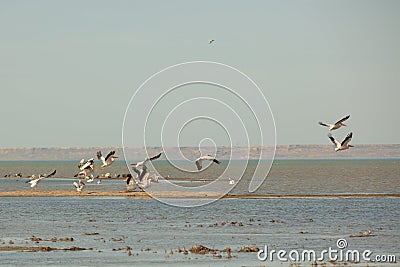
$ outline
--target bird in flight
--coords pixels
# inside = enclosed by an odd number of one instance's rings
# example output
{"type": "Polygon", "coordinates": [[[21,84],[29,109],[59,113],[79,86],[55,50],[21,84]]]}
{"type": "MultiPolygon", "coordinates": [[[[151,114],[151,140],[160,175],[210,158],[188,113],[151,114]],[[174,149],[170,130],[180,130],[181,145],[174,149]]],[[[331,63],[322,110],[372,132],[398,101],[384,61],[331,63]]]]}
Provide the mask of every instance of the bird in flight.
{"type": "Polygon", "coordinates": [[[86,159],[83,159],[79,162],[78,167],[80,170],[81,171],[73,176],[76,177],[79,175],[83,175],[85,180],[86,178],[87,180],[87,176],[90,174],[91,177],[95,167],[94,163],[94,159],[92,158],[87,161],[84,160],[86,159]]]}
{"type": "Polygon", "coordinates": [[[351,147],[355,147],[349,144],[350,140],[351,141],[353,133],[351,131],[341,143],[334,138],[331,134],[328,134],[328,136],[329,138],[336,147],[335,150],[336,152],[341,150],[345,150],[351,147]]]}
{"type": "Polygon", "coordinates": [[[336,122],[337,123],[331,124],[326,124],[322,122],[319,122],[319,125],[323,126],[328,127],[330,131],[338,129],[343,126],[347,126],[347,125],[343,123],[345,121],[350,118],[350,115],[349,115],[345,117],[336,122]]]}
{"type": "Polygon", "coordinates": [[[161,156],[163,152],[160,152],[160,153],[152,157],[149,157],[144,160],[143,161],[131,164],[132,166],[138,168],[136,167],[144,166],[147,162],[160,158],[160,156],[161,156]]]}
{"type": "MultiPolygon", "coordinates": [[[[151,182],[151,179],[149,179],[150,172],[149,171],[146,166],[147,165],[143,165],[141,170],[139,170],[135,167],[132,167],[132,168],[138,175],[138,179],[139,181],[135,184],[143,191],[150,186],[151,182]]],[[[128,185],[128,180],[127,183],[128,185]]]]}
{"type": "Polygon", "coordinates": [[[220,164],[220,161],[219,161],[214,157],[210,155],[204,155],[206,156],[202,156],[198,158],[197,158],[195,162],[198,170],[201,170],[202,168],[202,161],[205,160],[211,161],[215,163],[220,164]]]}
{"type": "Polygon", "coordinates": [[[211,44],[216,40],[212,39],[210,41],[209,39],[209,44],[211,44]]]}
{"type": "Polygon", "coordinates": [[[115,151],[112,151],[108,153],[106,157],[102,156],[101,150],[97,152],[97,157],[102,163],[101,170],[103,170],[108,166],[112,164],[115,160],[115,158],[119,158],[113,154],[115,154],[115,151]]]}
{"type": "Polygon", "coordinates": [[[85,183],[81,180],[79,180],[79,183],[75,182],[73,182],[73,184],[75,187],[77,192],[81,192],[84,188],[85,187],[85,183]]]}

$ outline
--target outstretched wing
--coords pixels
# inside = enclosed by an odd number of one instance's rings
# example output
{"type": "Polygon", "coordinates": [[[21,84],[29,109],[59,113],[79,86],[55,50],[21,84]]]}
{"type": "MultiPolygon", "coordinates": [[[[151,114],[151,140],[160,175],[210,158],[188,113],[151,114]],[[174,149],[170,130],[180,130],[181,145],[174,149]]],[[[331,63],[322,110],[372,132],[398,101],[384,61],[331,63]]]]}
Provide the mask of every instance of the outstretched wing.
{"type": "Polygon", "coordinates": [[[330,126],[322,122],[319,122],[319,125],[328,127],[330,126]]]}
{"type": "Polygon", "coordinates": [[[85,159],[84,158],[82,159],[81,160],[78,164],[78,168],[81,168],[85,163],[85,159]]]}
{"type": "Polygon", "coordinates": [[[328,136],[329,138],[336,147],[340,147],[342,145],[330,134],[328,134],[328,136]]]}
{"type": "Polygon", "coordinates": [[[215,163],[220,164],[220,160],[219,162],[218,160],[214,158],[213,161],[215,163]]]}
{"type": "Polygon", "coordinates": [[[109,152],[104,161],[106,162],[111,156],[115,154],[115,151],[110,151],[112,152],[109,152]]]}
{"type": "Polygon", "coordinates": [[[139,176],[141,172],[135,167],[132,167],[133,171],[139,175],[137,176],[139,176]]]}
{"type": "Polygon", "coordinates": [[[105,160],[104,155],[103,157],[101,151],[98,151],[97,153],[97,157],[104,165],[105,162],[105,160]]]}
{"type": "Polygon", "coordinates": [[[52,173],[44,177],[46,177],[47,178],[52,176],[56,174],[56,170],[55,169],[52,173]]]}
{"type": "Polygon", "coordinates": [[[342,123],[343,122],[347,120],[348,118],[349,120],[350,115],[349,115],[345,117],[335,123],[336,124],[342,123]]]}
{"type": "Polygon", "coordinates": [[[149,160],[153,160],[157,159],[161,156],[162,152],[160,152],[160,153],[155,156],[154,156],[150,158],[149,159],[149,160]]]}
{"type": "Polygon", "coordinates": [[[352,138],[352,132],[350,132],[342,142],[341,145],[343,146],[348,145],[349,141],[350,142],[352,138]]]}

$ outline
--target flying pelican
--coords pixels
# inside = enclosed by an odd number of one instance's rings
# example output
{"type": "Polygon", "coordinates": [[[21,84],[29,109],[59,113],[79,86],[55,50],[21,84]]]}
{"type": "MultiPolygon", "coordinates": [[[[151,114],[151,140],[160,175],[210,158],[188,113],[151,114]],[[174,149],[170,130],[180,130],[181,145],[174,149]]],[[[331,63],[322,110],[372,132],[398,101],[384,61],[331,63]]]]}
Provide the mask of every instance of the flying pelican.
{"type": "Polygon", "coordinates": [[[75,187],[77,192],[81,192],[84,188],[85,187],[85,183],[81,180],[79,180],[79,185],[77,182],[73,182],[73,184],[75,187]]]}
{"type": "Polygon", "coordinates": [[[319,125],[329,127],[329,129],[330,131],[338,129],[342,126],[348,126],[342,122],[347,121],[345,120],[349,119],[350,115],[349,115],[345,117],[333,124],[326,124],[322,122],[319,122],[319,125]]]}
{"type": "Polygon", "coordinates": [[[210,41],[209,39],[209,44],[211,44],[216,40],[212,39],[210,41]]]}
{"type": "Polygon", "coordinates": [[[138,177],[139,181],[135,184],[143,191],[150,186],[151,182],[151,179],[149,179],[149,175],[150,173],[146,166],[147,165],[143,165],[141,170],[139,171],[136,167],[132,167],[132,168],[138,175],[138,177]]]}
{"type": "Polygon", "coordinates": [[[37,189],[37,187],[41,180],[45,178],[46,177],[39,177],[41,178],[37,178],[32,180],[30,180],[25,183],[29,183],[31,188],[33,189],[37,189]]]}
{"type": "Polygon", "coordinates": [[[85,180],[86,178],[87,180],[87,176],[90,174],[90,176],[94,176],[91,173],[93,173],[95,167],[94,163],[94,159],[92,158],[85,162],[85,160],[83,159],[79,162],[78,167],[80,170],[81,171],[74,175],[74,177],[77,177],[79,175],[83,175],[85,180]]]}
{"type": "Polygon", "coordinates": [[[114,159],[119,157],[115,156],[114,157],[115,151],[113,151],[109,152],[107,156],[104,159],[104,156],[102,156],[101,151],[98,151],[97,154],[97,158],[104,164],[101,166],[101,170],[103,170],[108,166],[112,164],[112,163],[116,160],[114,159]]]}
{"type": "Polygon", "coordinates": [[[37,189],[38,184],[39,184],[42,179],[51,177],[52,176],[56,173],[56,170],[55,170],[50,174],[49,175],[43,174],[43,175],[41,174],[37,177],[39,178],[35,178],[37,176],[32,175],[32,177],[33,179],[28,180],[26,183],[29,183],[32,189],[37,189]]]}
{"type": "Polygon", "coordinates": [[[336,147],[335,150],[336,152],[341,150],[345,150],[351,147],[355,147],[351,145],[348,145],[352,138],[352,132],[350,132],[342,142],[343,143],[338,142],[331,134],[328,134],[329,139],[334,143],[336,147]]]}
{"type": "Polygon", "coordinates": [[[220,164],[220,161],[219,161],[214,157],[210,155],[205,155],[207,156],[202,156],[198,158],[197,158],[195,162],[198,170],[201,170],[202,168],[202,162],[203,160],[207,160],[212,161],[218,164],[220,164]]]}
{"type": "Polygon", "coordinates": [[[137,163],[131,164],[132,166],[136,168],[142,166],[143,166],[149,161],[151,161],[157,159],[161,156],[163,152],[160,152],[160,153],[152,157],[147,158],[143,161],[137,163]]]}

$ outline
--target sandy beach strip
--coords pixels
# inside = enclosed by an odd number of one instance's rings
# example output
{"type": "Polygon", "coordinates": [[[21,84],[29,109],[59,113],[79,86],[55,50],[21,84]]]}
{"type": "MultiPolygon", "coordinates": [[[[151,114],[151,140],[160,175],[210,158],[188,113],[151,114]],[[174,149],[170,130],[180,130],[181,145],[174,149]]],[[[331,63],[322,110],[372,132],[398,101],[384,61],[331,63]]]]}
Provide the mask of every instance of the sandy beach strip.
{"type": "MultiPolygon", "coordinates": [[[[0,197],[89,197],[93,196],[98,197],[124,197],[144,199],[148,199],[153,197],[160,198],[217,198],[221,197],[221,193],[217,192],[186,192],[168,191],[152,192],[151,195],[145,192],[109,191],[83,191],[79,193],[72,190],[57,190],[51,191],[29,190],[24,190],[20,191],[16,191],[0,192],[0,197]]],[[[252,194],[228,194],[223,196],[223,198],[255,199],[272,198],[372,198],[395,197],[400,197],[400,193],[341,193],[303,194],[260,194],[254,193],[252,194]]]]}

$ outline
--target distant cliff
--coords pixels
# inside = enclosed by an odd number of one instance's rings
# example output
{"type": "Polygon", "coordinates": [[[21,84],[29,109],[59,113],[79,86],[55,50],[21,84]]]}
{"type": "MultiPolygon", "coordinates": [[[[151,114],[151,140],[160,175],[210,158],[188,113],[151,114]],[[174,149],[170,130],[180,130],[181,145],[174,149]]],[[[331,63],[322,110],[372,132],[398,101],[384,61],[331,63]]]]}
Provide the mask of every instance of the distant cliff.
{"type": "MultiPolygon", "coordinates": [[[[376,145],[359,145],[346,151],[334,152],[332,145],[277,145],[275,159],[304,159],[327,158],[400,158],[400,144],[380,144],[376,145]]],[[[105,155],[111,150],[116,150],[116,154],[123,158],[123,151],[121,147],[78,147],[74,148],[58,147],[52,148],[0,148],[0,161],[19,160],[78,160],[85,158],[95,157],[96,151],[101,150],[105,155]]],[[[142,148],[129,147],[126,150],[130,158],[141,159],[145,157],[142,148]]],[[[218,147],[218,158],[223,159],[229,159],[231,150],[230,147],[218,147]]],[[[271,150],[271,148],[265,147],[250,147],[250,158],[257,158],[261,150],[271,150]]],[[[183,155],[197,155],[197,148],[189,147],[185,147],[181,148],[183,155]]],[[[148,148],[149,154],[157,153],[163,149],[157,147],[148,148]]],[[[170,149],[172,158],[180,153],[177,148],[170,149]]],[[[233,153],[233,159],[242,159],[244,153],[233,153]]],[[[246,151],[247,147],[235,147],[232,151],[246,151]]]]}

